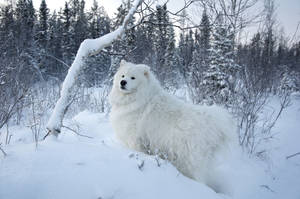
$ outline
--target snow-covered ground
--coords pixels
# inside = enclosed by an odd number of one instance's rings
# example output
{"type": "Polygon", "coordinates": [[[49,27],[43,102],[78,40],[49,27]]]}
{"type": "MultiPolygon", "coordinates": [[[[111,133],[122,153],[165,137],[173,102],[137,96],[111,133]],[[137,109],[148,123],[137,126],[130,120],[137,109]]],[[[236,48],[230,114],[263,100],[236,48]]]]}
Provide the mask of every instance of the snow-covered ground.
{"type": "MultiPolygon", "coordinates": [[[[3,147],[8,155],[4,157],[0,153],[0,199],[58,199],[62,198],[83,199],[113,199],[176,198],[203,198],[207,199],[230,198],[230,197],[215,193],[212,189],[198,182],[192,180],[182,175],[169,163],[156,157],[143,154],[125,148],[116,140],[106,115],[84,111],[79,114],[71,120],[67,121],[66,125],[91,138],[79,136],[64,127],[57,141],[49,137],[44,141],[40,142],[37,147],[32,141],[31,130],[26,127],[18,126],[12,127],[8,130],[13,134],[10,145],[3,147]]],[[[266,162],[241,156],[233,161],[232,167],[228,170],[235,189],[234,198],[243,199],[269,199],[284,199],[300,199],[300,155],[287,159],[286,156],[300,152],[300,98],[294,97],[293,104],[283,113],[274,130],[277,134],[273,140],[268,146],[268,152],[269,158],[266,162]]],[[[270,105],[276,106],[276,102],[270,105]]],[[[0,139],[5,139],[2,135],[0,139]]]]}

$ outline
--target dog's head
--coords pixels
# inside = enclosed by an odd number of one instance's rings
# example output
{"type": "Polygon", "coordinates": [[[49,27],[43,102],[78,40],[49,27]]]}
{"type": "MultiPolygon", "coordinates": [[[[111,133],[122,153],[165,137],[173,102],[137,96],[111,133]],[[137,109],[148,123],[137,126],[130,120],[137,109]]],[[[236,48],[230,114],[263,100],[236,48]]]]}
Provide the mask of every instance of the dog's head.
{"type": "Polygon", "coordinates": [[[114,77],[114,85],[115,89],[118,88],[121,93],[126,94],[131,94],[137,92],[141,86],[147,83],[149,76],[150,72],[150,68],[148,66],[141,64],[135,64],[122,60],[120,64],[120,66],[117,72],[114,77]]]}

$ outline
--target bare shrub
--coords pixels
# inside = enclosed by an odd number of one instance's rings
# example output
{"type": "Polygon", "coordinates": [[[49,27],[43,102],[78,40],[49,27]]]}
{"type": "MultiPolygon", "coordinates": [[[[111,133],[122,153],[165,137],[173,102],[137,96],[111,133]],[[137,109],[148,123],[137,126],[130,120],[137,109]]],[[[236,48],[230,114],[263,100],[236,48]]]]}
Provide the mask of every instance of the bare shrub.
{"type": "Polygon", "coordinates": [[[263,83],[263,79],[254,78],[251,74],[247,69],[243,69],[240,74],[241,80],[237,85],[236,92],[232,99],[233,104],[230,108],[236,117],[238,121],[238,129],[239,143],[249,154],[263,157],[264,150],[259,149],[261,143],[268,141],[274,137],[273,129],[284,109],[291,105],[291,101],[290,97],[291,93],[287,90],[281,90],[277,96],[272,95],[268,90],[268,88],[263,83]],[[267,105],[273,97],[279,98],[280,104],[278,111],[267,105]]]}

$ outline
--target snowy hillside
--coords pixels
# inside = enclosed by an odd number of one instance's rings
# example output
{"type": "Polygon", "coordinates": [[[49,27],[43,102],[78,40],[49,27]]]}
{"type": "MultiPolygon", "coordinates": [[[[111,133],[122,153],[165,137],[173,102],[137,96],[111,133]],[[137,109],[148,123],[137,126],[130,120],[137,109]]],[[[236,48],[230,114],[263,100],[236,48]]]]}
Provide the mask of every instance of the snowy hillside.
{"type": "MultiPolygon", "coordinates": [[[[66,198],[105,199],[112,198],[116,199],[173,198],[204,198],[208,199],[231,198],[216,193],[208,187],[183,176],[169,163],[156,157],[145,155],[125,148],[115,139],[106,115],[83,111],[67,123],[69,127],[79,126],[80,133],[94,138],[79,136],[70,130],[64,129],[58,140],[47,139],[39,144],[37,148],[34,143],[29,140],[30,130],[25,127],[13,127],[9,130],[13,132],[11,144],[5,147],[7,157],[0,156],[0,199],[9,199],[27,198],[34,199],[55,199],[66,198]]],[[[287,159],[286,156],[300,151],[299,145],[300,135],[299,130],[300,104],[299,99],[293,101],[293,105],[282,116],[275,129],[278,134],[272,144],[269,154],[270,159],[265,162],[246,158],[234,160],[235,164],[231,169],[232,179],[236,190],[233,198],[266,199],[283,198],[296,199],[300,198],[300,155],[287,159]]]]}

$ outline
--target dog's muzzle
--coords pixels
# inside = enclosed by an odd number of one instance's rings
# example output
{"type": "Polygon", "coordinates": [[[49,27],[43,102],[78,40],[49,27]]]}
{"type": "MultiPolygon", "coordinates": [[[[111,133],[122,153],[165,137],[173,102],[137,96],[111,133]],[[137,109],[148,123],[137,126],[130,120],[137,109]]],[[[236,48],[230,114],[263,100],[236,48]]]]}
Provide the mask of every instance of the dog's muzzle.
{"type": "Polygon", "coordinates": [[[126,86],[127,82],[126,80],[122,80],[120,83],[120,88],[124,90],[126,90],[126,86]]]}

